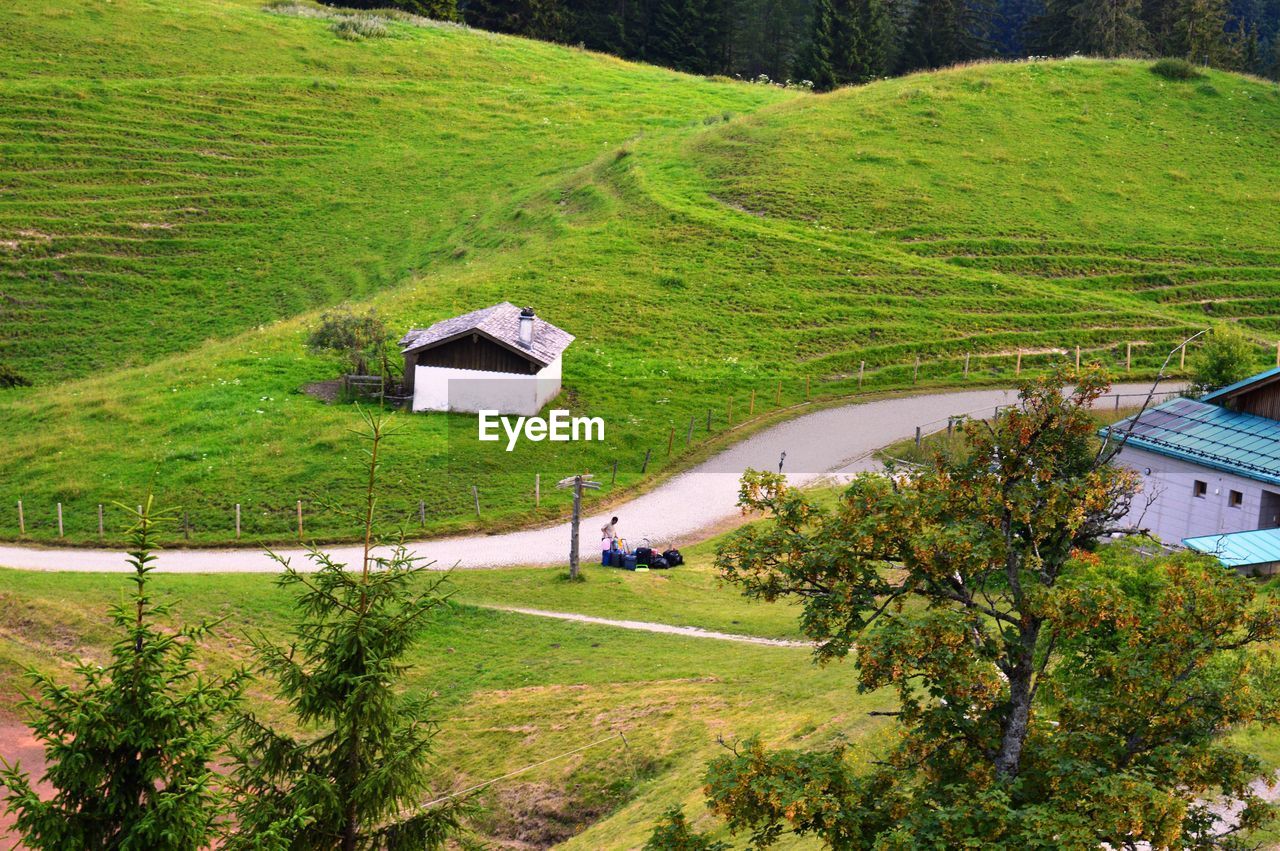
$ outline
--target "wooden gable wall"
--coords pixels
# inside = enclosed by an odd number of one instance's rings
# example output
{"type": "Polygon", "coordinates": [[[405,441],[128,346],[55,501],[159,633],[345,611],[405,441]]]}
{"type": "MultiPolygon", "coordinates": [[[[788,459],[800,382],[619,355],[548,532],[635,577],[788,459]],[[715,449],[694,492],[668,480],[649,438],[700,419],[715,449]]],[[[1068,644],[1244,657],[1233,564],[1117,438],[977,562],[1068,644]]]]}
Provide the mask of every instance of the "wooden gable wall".
{"type": "Polygon", "coordinates": [[[538,364],[479,334],[467,334],[461,337],[424,350],[406,353],[403,382],[406,392],[412,392],[415,368],[419,365],[432,366],[522,375],[534,374],[541,368],[538,364]]]}
{"type": "Polygon", "coordinates": [[[1258,387],[1245,389],[1226,400],[1226,406],[1233,410],[1265,417],[1275,420],[1280,420],[1280,381],[1273,381],[1258,387]]]}

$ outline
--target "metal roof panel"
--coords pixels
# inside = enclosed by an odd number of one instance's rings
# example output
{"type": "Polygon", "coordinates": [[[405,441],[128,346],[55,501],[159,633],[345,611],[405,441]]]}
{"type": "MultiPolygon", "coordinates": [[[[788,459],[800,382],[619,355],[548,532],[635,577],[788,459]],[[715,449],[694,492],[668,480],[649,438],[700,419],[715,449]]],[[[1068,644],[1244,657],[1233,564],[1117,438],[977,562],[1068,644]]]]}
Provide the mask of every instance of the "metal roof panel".
{"type": "Polygon", "coordinates": [[[1238,568],[1280,561],[1280,529],[1265,529],[1252,531],[1201,536],[1184,539],[1182,543],[1191,549],[1214,556],[1226,567],[1238,568]]]}
{"type": "Polygon", "coordinates": [[[1237,412],[1200,400],[1177,398],[1164,403],[1136,417],[1131,417],[1100,430],[1101,436],[1109,434],[1115,439],[1123,438],[1128,432],[1127,443],[1143,449],[1271,484],[1280,485],[1280,422],[1252,414],[1237,412]]]}

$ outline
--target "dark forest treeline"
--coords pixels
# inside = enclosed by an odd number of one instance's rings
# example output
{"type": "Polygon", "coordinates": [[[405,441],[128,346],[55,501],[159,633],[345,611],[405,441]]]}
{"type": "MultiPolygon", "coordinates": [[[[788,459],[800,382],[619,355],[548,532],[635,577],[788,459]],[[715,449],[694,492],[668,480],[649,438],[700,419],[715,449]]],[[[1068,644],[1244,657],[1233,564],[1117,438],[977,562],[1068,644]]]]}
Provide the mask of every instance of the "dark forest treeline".
{"type": "Polygon", "coordinates": [[[439,18],[459,19],[477,28],[565,43],[694,73],[812,82],[817,90],[974,59],[1072,55],[1181,57],[1195,63],[1280,78],[1280,0],[355,0],[333,0],[337,3],[375,8],[391,5],[439,18]]]}

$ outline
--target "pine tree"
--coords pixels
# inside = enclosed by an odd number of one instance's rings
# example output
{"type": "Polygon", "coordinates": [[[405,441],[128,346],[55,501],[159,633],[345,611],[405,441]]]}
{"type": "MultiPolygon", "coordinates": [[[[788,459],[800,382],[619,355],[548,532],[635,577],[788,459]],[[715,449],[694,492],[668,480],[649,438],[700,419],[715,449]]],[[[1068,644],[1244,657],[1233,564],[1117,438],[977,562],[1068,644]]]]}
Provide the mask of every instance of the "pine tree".
{"type": "Polygon", "coordinates": [[[996,0],[992,10],[992,27],[991,40],[994,51],[997,55],[1008,58],[1024,57],[1031,52],[1034,35],[1033,22],[1043,14],[1044,6],[1042,0],[996,0]]]}
{"type": "Polygon", "coordinates": [[[466,24],[472,27],[492,32],[518,33],[516,20],[511,14],[511,4],[503,0],[465,0],[462,9],[462,17],[466,24]]]}
{"type": "Polygon", "coordinates": [[[562,0],[469,0],[464,9],[465,20],[470,26],[495,32],[509,33],[549,41],[566,41],[572,25],[570,13],[562,0]]]}
{"type": "MultiPolygon", "coordinates": [[[[1080,54],[1107,57],[1146,55],[1152,51],[1155,42],[1145,20],[1142,0],[1046,0],[1045,11],[1033,24],[1037,49],[1049,55],[1080,54]]],[[[1160,8],[1148,5],[1145,15],[1158,17],[1161,13],[1160,8]]]]}
{"type": "Polygon", "coordinates": [[[884,0],[834,0],[833,6],[835,22],[831,63],[839,84],[860,84],[886,74],[892,38],[892,23],[884,0]]]}
{"type": "Polygon", "coordinates": [[[1262,60],[1262,46],[1257,27],[1253,24],[1241,24],[1236,33],[1237,69],[1250,73],[1260,74],[1266,70],[1262,60]]]}
{"type": "Polygon", "coordinates": [[[580,43],[590,49],[614,54],[620,56],[630,56],[628,32],[636,3],[630,3],[625,0],[565,0],[564,6],[567,23],[567,42],[580,43]]]}
{"type": "Polygon", "coordinates": [[[704,59],[699,53],[697,40],[693,32],[693,8],[698,0],[657,0],[654,9],[652,29],[647,43],[646,58],[650,62],[681,70],[689,71],[702,64],[704,59]]]}
{"type": "Polygon", "coordinates": [[[839,68],[848,83],[863,83],[886,74],[893,35],[892,22],[884,0],[848,0],[845,11],[848,52],[839,68]]]}
{"type": "Polygon", "coordinates": [[[811,3],[804,0],[733,0],[731,20],[733,34],[730,57],[729,70],[746,77],[754,77],[762,73],[775,80],[795,79],[798,72],[796,62],[810,35],[812,10],[811,3]]]}
{"type": "Polygon", "coordinates": [[[725,50],[728,39],[729,24],[724,0],[657,0],[645,57],[652,62],[692,73],[711,74],[725,70],[725,50]]]}
{"type": "Polygon", "coordinates": [[[899,70],[910,71],[943,67],[980,56],[980,47],[967,29],[967,8],[962,0],[920,0],[913,9],[908,21],[899,70]]]}
{"type": "Polygon", "coordinates": [[[457,21],[462,19],[455,0],[320,0],[328,5],[351,9],[396,9],[436,20],[457,21]]]}
{"type": "Polygon", "coordinates": [[[796,64],[796,75],[799,79],[811,82],[815,91],[824,92],[835,88],[837,80],[833,65],[834,39],[836,25],[834,8],[831,0],[815,0],[812,27],[810,38],[796,64]]]}
{"type": "Polygon", "coordinates": [[[1181,56],[1181,50],[1177,47],[1175,35],[1178,0],[1143,0],[1141,15],[1149,37],[1152,53],[1159,56],[1181,56]]]}
{"type": "Polygon", "coordinates": [[[234,750],[238,833],[228,841],[228,848],[281,848],[289,851],[382,848],[435,849],[460,831],[461,804],[451,803],[428,809],[421,806],[429,783],[428,760],[436,728],[428,715],[428,699],[404,692],[405,657],[417,642],[426,621],[445,601],[439,590],[443,577],[430,582],[424,574],[428,567],[396,541],[386,556],[375,553],[384,543],[372,531],[380,446],[389,433],[385,418],[366,415],[368,449],[367,482],[363,510],[364,546],[361,564],[353,571],[314,547],[308,556],[316,571],[306,574],[281,557],[280,586],[297,590],[298,617],[292,647],[280,648],[261,635],[252,640],[261,670],[273,679],[298,728],[310,731],[306,736],[292,736],[247,713],[242,716],[234,750]]]}
{"type": "Polygon", "coordinates": [[[222,717],[239,699],[244,673],[206,679],[195,661],[196,643],[209,635],[216,623],[206,622],[174,631],[161,629],[156,623],[170,614],[172,605],[155,601],[147,587],[154,560],[156,525],[164,516],[153,512],[149,496],[129,533],[133,588],[130,599],[113,606],[109,615],[119,635],[105,667],[83,662],[76,669],[77,687],[69,687],[35,671],[28,673],[37,693],[23,703],[32,714],[31,729],[45,747],[48,781],[56,791],[51,799],[41,800],[25,771],[5,763],[0,782],[7,790],[5,811],[16,816],[15,828],[25,846],[34,849],[199,849],[215,840],[219,819],[227,810],[211,764],[226,742],[222,717]]]}
{"type": "Polygon", "coordinates": [[[1179,0],[1176,5],[1172,35],[1171,54],[1182,56],[1193,63],[1232,68],[1239,58],[1227,30],[1229,11],[1228,0],[1179,0]]]}
{"type": "Polygon", "coordinates": [[[1151,50],[1151,37],[1142,18],[1141,0],[1085,0],[1076,5],[1072,11],[1075,36],[1075,52],[1094,56],[1113,57],[1143,55],[1151,50]]]}
{"type": "MultiPolygon", "coordinates": [[[[408,12],[437,20],[458,21],[461,17],[455,0],[396,0],[390,6],[401,8],[408,12]]],[[[389,4],[384,0],[378,0],[376,8],[386,8],[389,4]]]]}
{"type": "Polygon", "coordinates": [[[697,7],[698,34],[701,42],[701,52],[704,57],[704,64],[696,72],[710,75],[724,73],[729,69],[731,46],[733,39],[732,10],[732,0],[702,0],[697,7]]]}

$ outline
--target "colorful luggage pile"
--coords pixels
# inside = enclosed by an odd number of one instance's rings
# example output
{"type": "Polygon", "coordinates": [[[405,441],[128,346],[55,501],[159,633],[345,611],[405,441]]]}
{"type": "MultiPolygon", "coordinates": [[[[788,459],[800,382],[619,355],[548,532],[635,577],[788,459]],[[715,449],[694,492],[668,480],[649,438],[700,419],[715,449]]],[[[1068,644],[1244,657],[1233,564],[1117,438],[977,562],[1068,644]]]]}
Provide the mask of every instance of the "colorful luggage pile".
{"type": "Polygon", "coordinates": [[[650,547],[647,541],[643,545],[631,550],[624,540],[614,540],[611,548],[602,552],[602,565],[632,570],[666,569],[682,565],[685,561],[679,550],[674,548],[660,552],[650,547]]]}

